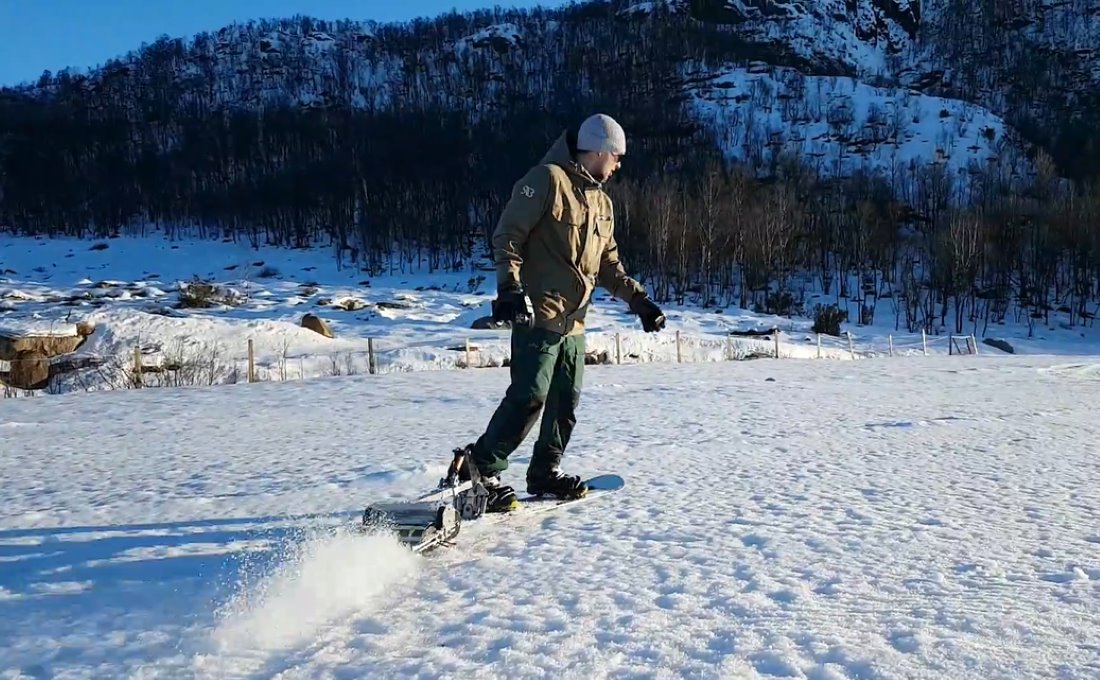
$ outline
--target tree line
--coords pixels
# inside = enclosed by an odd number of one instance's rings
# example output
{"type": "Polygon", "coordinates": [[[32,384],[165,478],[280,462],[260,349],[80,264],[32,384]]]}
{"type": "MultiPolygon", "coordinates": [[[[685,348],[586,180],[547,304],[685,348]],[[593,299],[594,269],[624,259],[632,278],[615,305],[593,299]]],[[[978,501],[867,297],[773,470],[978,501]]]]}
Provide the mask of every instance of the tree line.
{"type": "Polygon", "coordinates": [[[1076,184],[1058,179],[1049,156],[1040,155],[1037,176],[1025,186],[1011,186],[991,172],[970,175],[964,186],[941,165],[919,166],[892,182],[864,173],[840,179],[816,174],[794,159],[786,159],[777,175],[763,183],[743,166],[731,166],[713,158],[689,173],[670,173],[620,181],[612,192],[621,206],[619,237],[624,256],[651,283],[659,300],[720,308],[730,305],[780,315],[830,316],[831,311],[856,324],[889,323],[907,331],[986,333],[991,325],[1025,323],[1029,328],[1052,323],[1052,312],[1062,312],[1070,325],[1091,325],[1100,307],[1100,176],[1076,184]],[[963,205],[952,199],[965,190],[973,199],[963,205]]]}
{"type": "MultiPolygon", "coordinates": [[[[616,13],[621,3],[532,11],[482,11],[396,25],[292,19],[236,25],[186,41],[164,37],[92,75],[46,74],[33,86],[0,90],[0,227],[17,233],[106,237],[151,229],[290,247],[329,242],[340,262],[375,275],[393,271],[462,269],[478,256],[514,181],[541,156],[562,127],[597,109],[614,113],[632,133],[625,171],[610,186],[619,210],[618,236],[627,264],[664,301],[734,304],[783,314],[810,313],[808,291],[820,289],[858,323],[881,318],[883,300],[909,330],[970,322],[997,323],[1011,315],[1036,320],[1064,308],[1074,321],[1091,320],[1095,311],[1097,187],[1094,170],[1064,143],[1042,155],[1037,179],[1012,187],[995,172],[971,172],[964,184],[940,165],[913,165],[890,177],[825,175],[794,156],[770,157],[766,166],[724,160],[722,136],[686,114],[676,88],[684,62],[745,65],[761,56],[809,69],[798,57],[743,43],[731,28],[668,12],[626,20],[616,13]],[[505,27],[497,32],[478,32],[489,24],[505,27]]],[[[1080,117],[1050,139],[1079,135],[1086,150],[1100,128],[1080,117]]]]}

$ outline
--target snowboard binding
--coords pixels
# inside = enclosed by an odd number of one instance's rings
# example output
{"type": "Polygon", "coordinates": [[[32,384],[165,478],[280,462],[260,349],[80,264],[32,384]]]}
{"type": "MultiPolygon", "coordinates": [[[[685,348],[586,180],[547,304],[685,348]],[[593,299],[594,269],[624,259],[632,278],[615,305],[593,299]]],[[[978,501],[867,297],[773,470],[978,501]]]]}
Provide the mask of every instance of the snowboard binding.
{"type": "Polygon", "coordinates": [[[469,446],[462,449],[455,449],[455,461],[459,461],[456,476],[461,478],[461,471],[465,470],[471,487],[458,493],[455,500],[455,505],[462,520],[474,520],[482,516],[487,509],[490,493],[482,481],[481,476],[472,459],[469,446]]]}
{"type": "Polygon", "coordinates": [[[438,486],[439,489],[454,488],[464,481],[462,477],[462,473],[465,468],[470,452],[470,446],[453,448],[453,458],[447,469],[446,476],[440,479],[438,486]]]}

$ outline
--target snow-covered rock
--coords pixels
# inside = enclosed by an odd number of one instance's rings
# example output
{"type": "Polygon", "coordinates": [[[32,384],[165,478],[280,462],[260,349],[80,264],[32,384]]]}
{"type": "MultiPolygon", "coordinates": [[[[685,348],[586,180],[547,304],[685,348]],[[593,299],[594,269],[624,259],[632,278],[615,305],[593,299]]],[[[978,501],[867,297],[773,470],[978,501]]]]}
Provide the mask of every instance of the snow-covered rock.
{"type": "Polygon", "coordinates": [[[457,41],[456,49],[460,51],[472,48],[489,48],[499,53],[503,53],[524,45],[522,32],[516,24],[512,23],[501,24],[489,26],[457,41]]]}

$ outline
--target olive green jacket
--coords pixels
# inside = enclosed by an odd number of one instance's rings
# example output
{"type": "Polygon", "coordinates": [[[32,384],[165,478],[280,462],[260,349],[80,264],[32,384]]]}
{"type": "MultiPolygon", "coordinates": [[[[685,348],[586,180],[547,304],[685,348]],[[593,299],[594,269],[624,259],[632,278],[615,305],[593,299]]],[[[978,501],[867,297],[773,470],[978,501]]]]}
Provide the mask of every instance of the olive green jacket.
{"type": "Polygon", "coordinates": [[[645,288],[627,275],[620,261],[614,233],[614,215],[612,201],[599,183],[572,159],[565,132],[561,134],[540,162],[517,181],[495,229],[492,240],[498,288],[519,283],[530,297],[535,313],[535,326],[567,335],[583,334],[585,317],[596,284],[602,286],[618,298],[628,302],[645,288]]]}

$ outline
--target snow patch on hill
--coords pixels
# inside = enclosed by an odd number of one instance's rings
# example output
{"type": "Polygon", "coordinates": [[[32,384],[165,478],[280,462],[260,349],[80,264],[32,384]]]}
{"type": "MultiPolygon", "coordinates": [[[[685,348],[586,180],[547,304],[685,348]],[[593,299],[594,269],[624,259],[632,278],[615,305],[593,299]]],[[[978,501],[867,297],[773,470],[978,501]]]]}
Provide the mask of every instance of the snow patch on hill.
{"type": "Polygon", "coordinates": [[[463,52],[469,49],[486,48],[491,48],[499,52],[522,46],[523,42],[522,31],[515,23],[503,23],[485,27],[473,34],[465,37],[456,42],[456,51],[463,52]]]}
{"type": "Polygon", "coordinates": [[[700,3],[695,9],[695,16],[733,27],[738,36],[752,44],[768,48],[777,54],[793,56],[814,65],[823,72],[865,77],[890,75],[890,58],[904,51],[910,44],[919,24],[919,8],[906,0],[818,0],[814,2],[774,2],[758,0],[713,1],[700,3]]]}
{"type": "Polygon", "coordinates": [[[892,177],[902,168],[934,162],[944,164],[952,175],[962,176],[974,169],[989,166],[1016,178],[1025,177],[1033,171],[1027,159],[1017,151],[1022,143],[1014,129],[1000,117],[964,101],[926,95],[914,91],[877,87],[844,76],[807,76],[795,70],[762,64],[747,68],[707,69],[695,64],[684,70],[689,113],[708,123],[730,156],[766,165],[784,151],[816,166],[825,174],[849,175],[860,169],[871,169],[892,177]]]}

